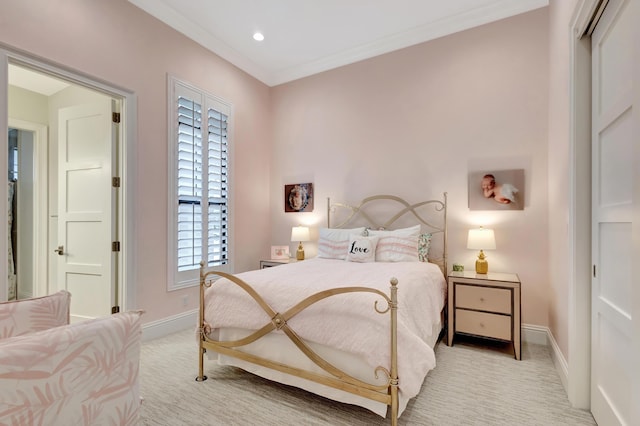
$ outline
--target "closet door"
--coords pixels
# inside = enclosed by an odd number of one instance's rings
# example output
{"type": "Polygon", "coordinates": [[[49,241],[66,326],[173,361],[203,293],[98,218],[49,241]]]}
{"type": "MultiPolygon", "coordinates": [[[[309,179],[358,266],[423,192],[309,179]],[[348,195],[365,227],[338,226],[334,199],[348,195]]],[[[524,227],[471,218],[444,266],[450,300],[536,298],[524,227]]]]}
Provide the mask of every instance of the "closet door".
{"type": "Polygon", "coordinates": [[[634,62],[638,48],[634,42],[637,0],[610,0],[592,36],[592,94],[593,222],[592,239],[593,276],[592,285],[592,343],[591,410],[599,425],[639,424],[635,406],[639,404],[634,398],[639,367],[637,350],[638,308],[634,299],[638,298],[637,274],[632,273],[633,260],[638,261],[637,251],[638,241],[634,237],[640,222],[637,214],[638,172],[639,167],[637,124],[639,119],[637,94],[638,74],[634,74],[634,62]]]}

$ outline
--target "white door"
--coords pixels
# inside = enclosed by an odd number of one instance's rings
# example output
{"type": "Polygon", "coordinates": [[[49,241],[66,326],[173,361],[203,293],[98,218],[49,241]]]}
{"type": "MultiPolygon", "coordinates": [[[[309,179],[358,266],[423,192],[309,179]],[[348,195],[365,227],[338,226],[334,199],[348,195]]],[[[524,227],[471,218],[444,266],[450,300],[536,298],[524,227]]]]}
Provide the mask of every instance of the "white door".
{"type": "Polygon", "coordinates": [[[634,26],[638,24],[632,15],[632,4],[638,0],[610,0],[592,36],[592,140],[593,206],[592,255],[594,266],[592,285],[592,339],[591,410],[596,421],[601,426],[639,424],[634,411],[640,402],[633,399],[634,381],[640,367],[639,355],[633,351],[639,337],[633,333],[640,314],[634,306],[633,298],[639,288],[633,288],[632,265],[635,260],[633,235],[640,221],[633,213],[639,200],[633,200],[639,184],[636,172],[640,163],[637,156],[638,135],[634,135],[640,105],[637,98],[638,74],[634,75],[633,62],[639,46],[634,38],[634,26]]]}
{"type": "Polygon", "coordinates": [[[82,105],[59,109],[58,172],[58,243],[57,281],[58,288],[68,290],[72,295],[71,314],[72,322],[111,314],[111,308],[117,304],[116,282],[117,275],[114,271],[117,253],[112,252],[112,242],[115,231],[114,197],[112,187],[112,167],[115,163],[114,157],[116,132],[113,127],[111,98],[98,104],[82,105]]]}

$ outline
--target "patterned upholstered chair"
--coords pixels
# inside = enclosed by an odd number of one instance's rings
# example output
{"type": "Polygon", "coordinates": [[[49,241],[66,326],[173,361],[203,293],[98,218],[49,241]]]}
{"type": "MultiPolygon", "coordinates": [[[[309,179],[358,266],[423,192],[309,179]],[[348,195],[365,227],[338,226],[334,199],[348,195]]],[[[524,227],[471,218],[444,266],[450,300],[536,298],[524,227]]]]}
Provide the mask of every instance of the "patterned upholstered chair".
{"type": "Polygon", "coordinates": [[[68,305],[59,309],[52,304],[31,305],[25,308],[19,304],[35,300],[31,299],[23,302],[0,303],[0,387],[0,424],[17,425],[28,424],[47,425],[134,425],[138,423],[141,400],[139,393],[139,367],[141,332],[141,311],[126,312],[70,325],[55,325],[57,320],[68,323],[68,305]],[[27,327],[22,318],[28,310],[32,313],[27,327]],[[12,315],[18,316],[22,319],[18,322],[12,315]],[[54,327],[46,328],[47,324],[54,327]]]}

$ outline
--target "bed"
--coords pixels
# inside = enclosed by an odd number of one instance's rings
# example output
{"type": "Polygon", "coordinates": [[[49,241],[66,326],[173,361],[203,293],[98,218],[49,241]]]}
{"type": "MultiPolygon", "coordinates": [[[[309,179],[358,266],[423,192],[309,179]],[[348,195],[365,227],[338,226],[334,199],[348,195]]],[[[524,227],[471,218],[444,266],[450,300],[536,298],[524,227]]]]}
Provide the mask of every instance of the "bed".
{"type": "Polygon", "coordinates": [[[384,195],[369,197],[356,204],[332,203],[327,199],[327,227],[319,229],[318,257],[280,266],[233,275],[200,267],[200,308],[198,324],[199,366],[198,381],[204,381],[204,357],[215,358],[219,364],[235,366],[268,379],[297,387],[340,402],[361,406],[389,419],[394,426],[409,400],[418,393],[429,370],[435,367],[434,347],[444,328],[444,309],[446,305],[447,235],[446,217],[447,197],[445,192],[442,199],[424,201],[412,204],[396,196],[384,195]]]}

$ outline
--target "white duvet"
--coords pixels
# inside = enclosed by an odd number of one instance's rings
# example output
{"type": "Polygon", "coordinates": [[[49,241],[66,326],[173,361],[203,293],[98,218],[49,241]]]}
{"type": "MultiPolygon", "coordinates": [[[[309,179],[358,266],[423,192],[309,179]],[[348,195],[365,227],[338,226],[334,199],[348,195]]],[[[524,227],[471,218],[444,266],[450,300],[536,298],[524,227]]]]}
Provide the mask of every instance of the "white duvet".
{"type": "MultiPolygon", "coordinates": [[[[440,318],[440,313],[444,306],[446,287],[445,279],[438,266],[425,262],[361,263],[316,258],[276,267],[242,273],[237,276],[252,286],[275,311],[283,313],[306,297],[323,290],[339,287],[360,286],[376,288],[389,296],[390,278],[398,278],[398,360],[399,392],[402,399],[406,401],[417,394],[428,371],[435,367],[435,354],[428,342],[434,340],[433,331],[440,318]]],[[[374,302],[378,299],[378,306],[384,309],[387,305],[380,297],[369,293],[357,293],[334,296],[312,305],[288,321],[289,326],[303,339],[353,354],[365,360],[373,370],[380,365],[390,370],[390,346],[389,314],[377,314],[374,309],[374,302]]],[[[244,290],[225,279],[220,279],[207,289],[205,295],[205,321],[213,328],[238,328],[256,330],[270,322],[270,318],[244,290]]]]}

